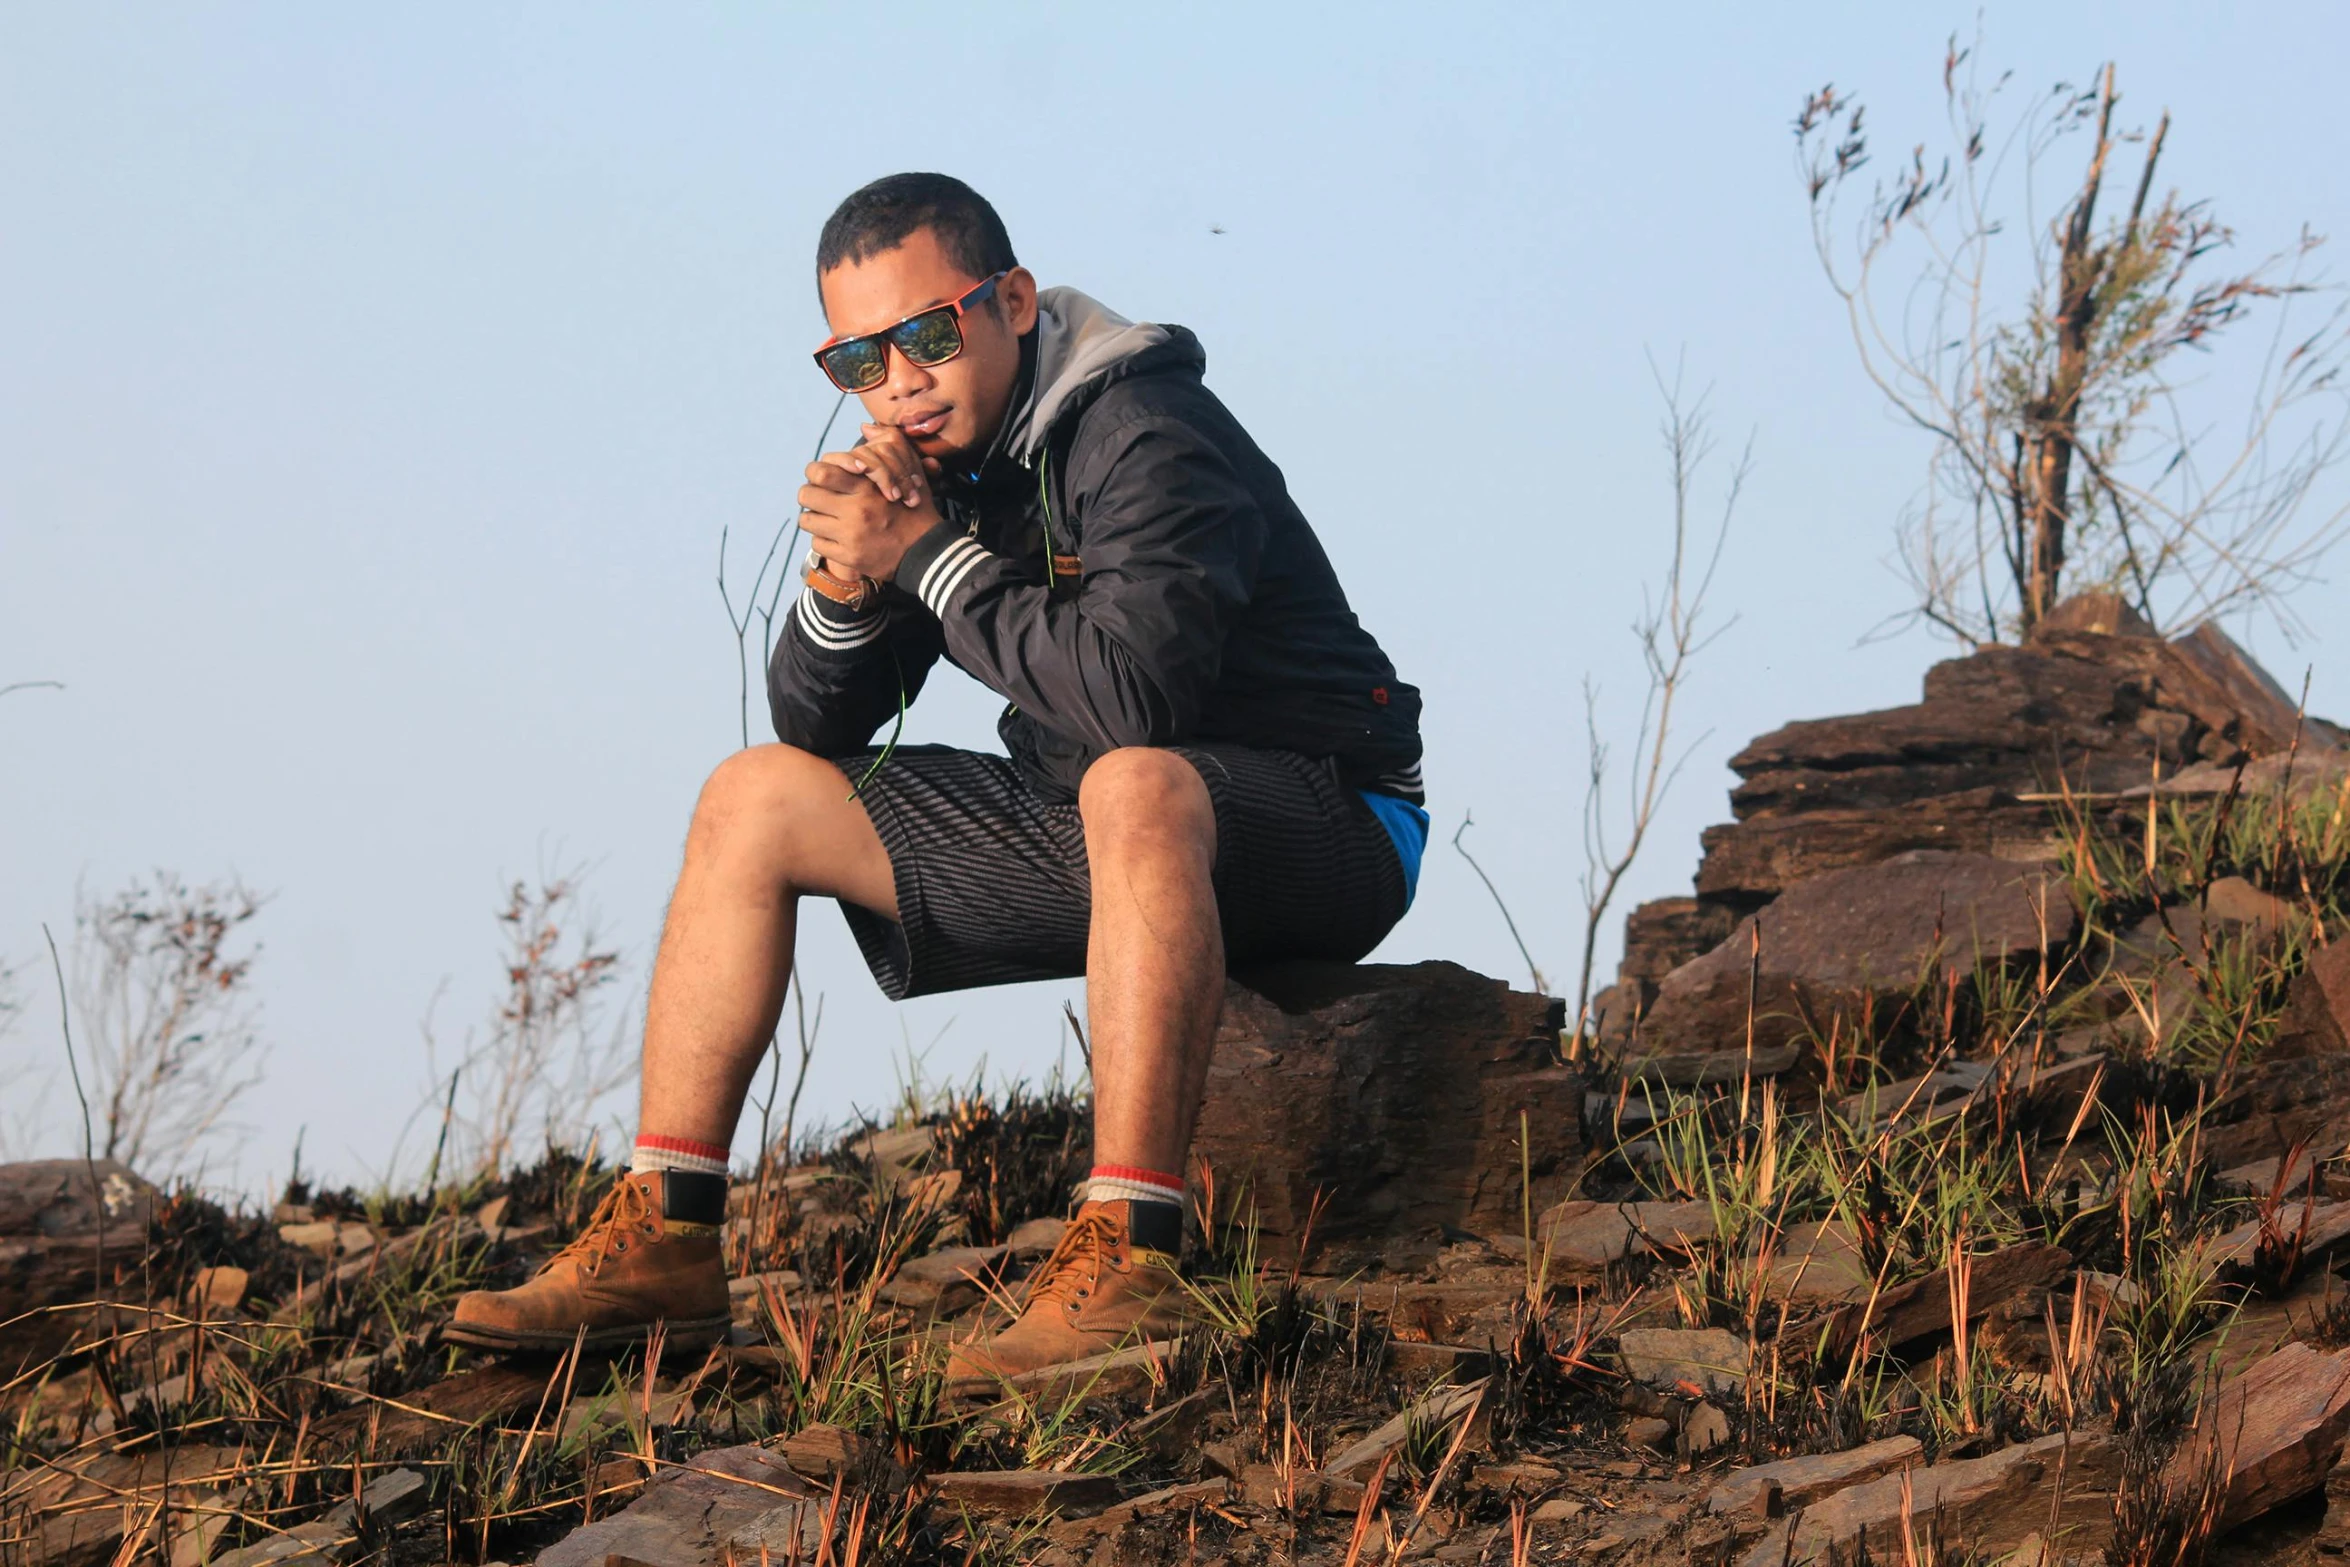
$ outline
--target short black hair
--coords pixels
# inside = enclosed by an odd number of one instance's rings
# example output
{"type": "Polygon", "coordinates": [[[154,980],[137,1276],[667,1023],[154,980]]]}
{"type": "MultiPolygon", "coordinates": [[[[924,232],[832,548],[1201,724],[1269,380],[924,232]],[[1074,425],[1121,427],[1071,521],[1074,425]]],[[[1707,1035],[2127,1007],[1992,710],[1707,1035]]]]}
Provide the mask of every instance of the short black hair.
{"type": "Polygon", "coordinates": [[[827,220],[819,236],[817,278],[844,264],[862,261],[902,245],[917,229],[931,229],[946,257],[971,278],[983,279],[1018,265],[1006,229],[993,207],[966,183],[945,174],[912,172],[889,175],[867,184],[844,199],[827,220]]]}

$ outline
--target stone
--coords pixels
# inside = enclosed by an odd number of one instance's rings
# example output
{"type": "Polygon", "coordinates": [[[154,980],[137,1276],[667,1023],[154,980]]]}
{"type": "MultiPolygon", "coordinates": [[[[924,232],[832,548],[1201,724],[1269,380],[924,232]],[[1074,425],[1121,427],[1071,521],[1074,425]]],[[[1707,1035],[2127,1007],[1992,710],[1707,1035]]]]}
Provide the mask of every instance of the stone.
{"type": "Polygon", "coordinates": [[[361,1403],[320,1419],[311,1426],[312,1451],[321,1459],[336,1460],[364,1445],[371,1461],[419,1458],[443,1452],[453,1429],[517,1415],[560,1394],[560,1367],[552,1363],[525,1367],[511,1364],[491,1365],[465,1371],[403,1396],[398,1405],[361,1403]]]}
{"type": "Polygon", "coordinates": [[[1843,1100],[1842,1111],[1848,1121],[1881,1129],[1898,1124],[1928,1124],[1961,1112],[1971,1105],[1993,1074],[1988,1064],[1953,1059],[1925,1076],[1872,1086],[1843,1100]]]}
{"type": "MultiPolygon", "coordinates": [[[[123,1549],[126,1531],[141,1519],[143,1509],[122,1504],[129,1497],[153,1499],[167,1491],[173,1508],[190,1508],[238,1489],[249,1477],[250,1453],[189,1445],[163,1453],[151,1448],[127,1454],[87,1453],[40,1465],[14,1464],[0,1474],[0,1501],[8,1518],[7,1559],[34,1567],[100,1567],[113,1560],[154,1560],[145,1548],[123,1549]]],[[[174,1541],[175,1550],[193,1538],[184,1534],[174,1541]]]]}
{"type": "Polygon", "coordinates": [[[2166,643],[2097,593],[2058,605],[2022,647],[1993,646],[1934,665],[1915,704],[1873,712],[1795,722],[1757,738],[1733,757],[1732,822],[1707,829],[1693,897],[1633,910],[1603,1038],[1624,1032],[1634,1010],[1656,1004],[1665,975],[1711,948],[1733,923],[1823,873],[1880,863],[1913,849],[2028,860],[2055,854],[2072,812],[2086,809],[2104,827],[2126,831],[2142,817],[2120,802],[2149,793],[2218,795],[2236,786],[2238,765],[2247,794],[2274,793],[2289,774],[2297,798],[2335,787],[2350,771],[2343,731],[2318,719],[2303,719],[2278,684],[2211,625],[2166,643]]]}
{"type": "Polygon", "coordinates": [[[1618,1336],[1619,1354],[1627,1375],[1661,1391],[1742,1396],[1753,1350],[1745,1338],[1724,1329],[1626,1328],[1618,1336]]]}
{"type": "Polygon", "coordinates": [[[1856,1230],[1843,1220],[1827,1220],[1794,1224],[1780,1237],[1769,1264],[1766,1290],[1770,1298],[1795,1302],[1843,1302],[1867,1296],[1876,1280],[1864,1257],[1856,1230]]]}
{"type": "Polygon", "coordinates": [[[343,1227],[334,1220],[279,1225],[278,1238],[286,1244],[321,1258],[329,1258],[336,1254],[343,1227]]]}
{"type": "Polygon", "coordinates": [[[187,1292],[188,1303],[201,1315],[223,1315],[233,1313],[242,1301],[249,1284],[248,1270],[232,1266],[222,1265],[200,1269],[192,1276],[187,1292]]]}
{"type": "Polygon", "coordinates": [[[1007,1248],[1015,1259],[1030,1261],[1048,1257],[1058,1244],[1067,1224],[1065,1219],[1054,1217],[1041,1217],[1026,1221],[1015,1228],[1007,1238],[1007,1248]]]}
{"type": "Polygon", "coordinates": [[[2059,1433],[1974,1458],[1900,1470],[1835,1491],[1773,1527],[1743,1558],[1746,1567],[1794,1567],[1798,1564],[1851,1559],[1864,1537],[1875,1560],[1904,1561],[1903,1527],[1921,1542],[1930,1526],[1939,1526],[1946,1547],[1979,1557],[2013,1550],[2036,1531],[2066,1551],[2098,1548],[2111,1533],[2113,1492],[2121,1477],[2121,1456],[2110,1439],[2099,1435],[2059,1433]]]}
{"type": "Polygon", "coordinates": [[[10,1324],[0,1339],[0,1380],[53,1357],[91,1325],[97,1312],[54,1309],[104,1298],[144,1299],[139,1274],[148,1227],[161,1193],[122,1164],[101,1159],[92,1166],[78,1158],[0,1164],[0,1320],[10,1324]]]}
{"type": "Polygon", "coordinates": [[[1659,1416],[1645,1416],[1633,1419],[1626,1427],[1625,1441],[1630,1446],[1646,1448],[1667,1453],[1673,1447],[1674,1431],[1671,1421],[1659,1416]]]}
{"type": "MultiPolygon", "coordinates": [[[[1892,1287],[1837,1313],[1829,1341],[1839,1349],[1849,1349],[1866,1333],[1888,1348],[1952,1329],[1956,1299],[1948,1266],[1892,1287]]],[[[1967,1258],[1964,1294],[1970,1319],[1985,1315],[2030,1289],[2050,1284],[2070,1268],[2073,1258],[2065,1250],[2035,1241],[1967,1258]]]]}
{"type": "Polygon", "coordinates": [[[1454,1345],[1391,1339],[1386,1348],[1386,1367],[1392,1373],[1412,1383],[1426,1383],[1441,1380],[1461,1382],[1485,1376],[1493,1370],[1496,1356],[1493,1351],[1454,1345]]]}
{"type": "Polygon", "coordinates": [[[337,1563],[359,1555],[359,1519],[363,1511],[371,1528],[388,1528],[420,1514],[430,1499],[427,1479],[416,1471],[400,1467],[367,1480],[357,1504],[345,1499],[317,1518],[235,1551],[212,1558],[213,1567],[260,1567],[272,1563],[337,1563]]]}
{"type": "Polygon", "coordinates": [[[1550,1499],[1540,1504],[1528,1514],[1529,1521],[1536,1524],[1555,1524],[1569,1522],[1588,1510],[1587,1503],[1564,1497],[1550,1499]]]}
{"type": "Polygon", "coordinates": [[[1792,1458],[1735,1470],[1718,1482],[1705,1499],[1709,1512],[1769,1517],[1810,1506],[1822,1498],[1848,1487],[1916,1465],[1923,1457],[1923,1446],[1915,1436],[1898,1435],[1837,1453],[1792,1458]]]}
{"type": "MultiPolygon", "coordinates": [[[[2305,1225],[2303,1204],[2285,1203],[2274,1215],[2272,1229],[2288,1243],[2297,1239],[2302,1256],[2307,1259],[2350,1239],[2350,1202],[2320,1202],[2307,1211],[2305,1225]]],[[[2257,1218],[2225,1233],[2215,1242],[2209,1255],[2212,1262],[2223,1269],[2238,1270],[2252,1267],[2256,1263],[2265,1226],[2257,1218]]]]}
{"type": "MultiPolygon", "coordinates": [[[[822,1559],[826,1542],[825,1518],[829,1497],[812,1497],[775,1504],[735,1529],[727,1536],[718,1560],[724,1564],[782,1562],[822,1559]]],[[[603,1567],[613,1567],[623,1557],[606,1556],[603,1567]]]]}
{"type": "Polygon", "coordinates": [[[1737,1083],[1744,1079],[1772,1077],[1789,1071],[1800,1063],[1804,1052],[1796,1043],[1760,1044],[1751,1052],[1741,1048],[1681,1051],[1655,1050],[1654,1041],[1643,1034],[1631,1036],[1615,1063],[1626,1080],[1675,1087],[1699,1087],[1737,1083]]]}
{"type": "Polygon", "coordinates": [[[1681,1252],[1718,1238],[1713,1206],[1697,1201],[1602,1203],[1578,1200],[1563,1203],[1539,1216],[1536,1231],[1554,1265],[1597,1270],[1632,1254],[1661,1248],[1681,1252]]]}
{"type": "Polygon", "coordinates": [[[2275,1039],[2264,1053],[2264,1059],[2280,1060],[2323,1055],[2340,1056],[2350,1052],[2350,939],[2337,939],[2312,953],[2304,970],[2291,982],[2275,1039]]]}
{"type": "Polygon", "coordinates": [[[1563,1006],[1446,962],[1411,965],[1277,964],[1240,976],[1227,989],[1194,1149],[1213,1169],[1217,1193],[1244,1193],[1254,1209],[1266,1258],[1287,1264],[1308,1241],[1331,1272],[1421,1246],[1447,1229],[1485,1235],[1517,1232],[1528,1200],[1539,1211],[1564,1198],[1582,1166],[1582,1074],[1556,1061],[1563,1006]],[[1520,1154],[1520,1125],[1532,1132],[1532,1144],[1520,1154]]]}
{"type": "Polygon", "coordinates": [[[1055,1402],[1071,1397],[1111,1397],[1135,1392],[1164,1383],[1168,1361],[1180,1345],[1178,1340],[1154,1340],[1016,1374],[1008,1379],[1009,1385],[1027,1396],[1055,1402]]]}
{"type": "Polygon", "coordinates": [[[2048,868],[1975,854],[1916,850],[1879,863],[1830,872],[1794,885],[1709,953],[1665,977],[1634,1048],[1649,1053],[1743,1049],[1751,1010],[1756,1049],[1784,1047],[1830,1028],[1838,1017],[1851,1029],[1875,1006],[1895,1004],[1933,973],[1960,977],[1978,966],[2016,963],[2071,944],[2080,920],[2062,877],[2048,868]]]}
{"type": "Polygon", "coordinates": [[[1426,1343],[1480,1342],[1489,1337],[1498,1342],[1506,1336],[1508,1319],[1527,1293],[1527,1275],[1522,1265],[1514,1269],[1496,1268],[1486,1277],[1434,1280],[1380,1279],[1307,1280],[1304,1292],[1344,1309],[1358,1308],[1383,1313],[1395,1338],[1426,1343]]]}
{"type": "Polygon", "coordinates": [[[1730,1422],[1725,1412],[1711,1402],[1700,1402],[1691,1408],[1684,1420],[1679,1434],[1678,1451],[1682,1456],[1695,1460],[1705,1456],[1727,1443],[1731,1434],[1730,1422]]]}
{"type": "Polygon", "coordinates": [[[1115,1477],[1048,1471],[947,1471],[932,1476],[930,1482],[950,1515],[958,1508],[985,1517],[1026,1518],[1076,1511],[1096,1511],[1118,1501],[1119,1485],[1115,1477]]]}
{"type": "Polygon", "coordinates": [[[887,1189],[905,1193],[921,1175],[926,1172],[938,1149],[937,1131],[929,1126],[916,1125],[870,1131],[849,1142],[849,1151],[872,1165],[875,1179],[887,1189]]]}
{"type": "Polygon", "coordinates": [[[953,1246],[905,1262],[877,1292],[877,1299],[925,1318],[950,1318],[978,1304],[995,1281],[1010,1250],[1003,1246],[986,1247],[953,1246]]]}
{"type": "Polygon", "coordinates": [[[1163,1514],[1187,1512],[1201,1506],[1212,1506],[1228,1500],[1232,1484],[1221,1477],[1171,1486],[1116,1503],[1090,1516],[1061,1520],[1047,1529],[1047,1537],[1059,1546],[1072,1547],[1119,1531],[1141,1519],[1163,1514]]]}
{"type": "Polygon", "coordinates": [[[2283,1158],[2274,1157],[2231,1168],[2220,1172],[2220,1181],[2239,1195],[2264,1198],[2271,1195],[2301,1197],[2314,1185],[2322,1195],[2324,1187],[2318,1162],[2309,1149],[2304,1148],[2293,1155],[2289,1168],[2283,1158]]]}
{"type": "Polygon", "coordinates": [[[1625,919],[1625,953],[1619,968],[1619,983],[1628,987],[1618,1008],[1602,1009],[1623,1014],[1599,1018],[1599,1028],[1611,1035],[1629,1028],[1633,1006],[1643,1009],[1654,1001],[1656,985],[1672,970],[1712,949],[1731,933],[1737,918],[1730,910],[1689,897],[1667,897],[1638,905],[1625,919]]]}
{"type": "Polygon", "coordinates": [[[780,1543],[796,1538],[792,1505],[822,1507],[819,1493],[789,1467],[783,1456],[753,1445],[707,1450],[683,1466],[659,1468],[636,1499],[619,1512],[574,1531],[538,1556],[539,1567],[600,1567],[610,1558],[626,1558],[650,1567],[717,1567],[731,1556],[730,1543],[739,1532],[756,1529],[780,1543]]]}
{"type": "Polygon", "coordinates": [[[1336,1480],[1360,1480],[1366,1478],[1379,1459],[1402,1445],[1414,1424],[1448,1424],[1465,1416],[1480,1404],[1486,1384],[1482,1381],[1460,1386],[1435,1388],[1398,1415],[1325,1462],[1322,1474],[1336,1480]]]}
{"type": "Polygon", "coordinates": [[[770,1272],[732,1277],[727,1281],[732,1321],[755,1324],[763,1310],[769,1291],[779,1297],[787,1297],[803,1287],[802,1275],[793,1270],[777,1270],[770,1272]]]}
{"type": "Polygon", "coordinates": [[[812,1479],[829,1479],[863,1465],[887,1462],[886,1448],[868,1436],[834,1425],[820,1423],[804,1427],[785,1440],[781,1449],[794,1472],[812,1479]]]}
{"type": "Polygon", "coordinates": [[[2325,1353],[2304,1344],[2286,1344],[2224,1384],[2208,1416],[2197,1421],[2194,1434],[2172,1458],[2167,1479],[2178,1488],[2192,1487],[2214,1466],[2223,1479],[2218,1525],[2222,1532],[2323,1486],[2341,1453],[2346,1431],[2350,1431],[2350,1350],[2325,1353]]]}
{"type": "Polygon", "coordinates": [[[1522,1457],[1508,1462],[1474,1465],[1471,1472],[1472,1484],[1480,1489],[1531,1496],[1558,1484],[1562,1478],[1562,1471],[1555,1465],[1541,1460],[1522,1457]]]}

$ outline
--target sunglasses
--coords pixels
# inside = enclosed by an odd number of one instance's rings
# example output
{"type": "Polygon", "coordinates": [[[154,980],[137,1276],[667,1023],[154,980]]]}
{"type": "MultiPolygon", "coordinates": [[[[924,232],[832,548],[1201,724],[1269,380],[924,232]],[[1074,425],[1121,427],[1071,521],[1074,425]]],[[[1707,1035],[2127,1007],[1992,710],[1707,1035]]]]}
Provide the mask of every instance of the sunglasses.
{"type": "Polygon", "coordinates": [[[886,377],[888,350],[892,345],[915,367],[929,368],[949,362],[961,353],[966,343],[959,320],[966,310],[987,301],[1006,272],[997,272],[954,300],[920,311],[881,331],[857,336],[835,338],[814,352],[815,361],[836,387],[845,393],[862,393],[879,385],[886,377]]]}

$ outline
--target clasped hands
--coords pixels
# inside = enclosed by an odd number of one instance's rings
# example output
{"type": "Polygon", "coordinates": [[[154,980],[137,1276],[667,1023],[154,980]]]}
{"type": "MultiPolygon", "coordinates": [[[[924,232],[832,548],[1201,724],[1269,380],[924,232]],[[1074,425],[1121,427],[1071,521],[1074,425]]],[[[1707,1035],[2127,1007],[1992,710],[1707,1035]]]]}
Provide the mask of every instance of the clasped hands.
{"type": "Polygon", "coordinates": [[[863,424],[864,445],[823,456],[806,468],[806,482],[798,492],[799,526],[809,535],[812,549],[832,577],[851,584],[860,577],[888,583],[911,545],[942,521],[932,485],[938,461],[924,457],[895,425],[863,424]]]}

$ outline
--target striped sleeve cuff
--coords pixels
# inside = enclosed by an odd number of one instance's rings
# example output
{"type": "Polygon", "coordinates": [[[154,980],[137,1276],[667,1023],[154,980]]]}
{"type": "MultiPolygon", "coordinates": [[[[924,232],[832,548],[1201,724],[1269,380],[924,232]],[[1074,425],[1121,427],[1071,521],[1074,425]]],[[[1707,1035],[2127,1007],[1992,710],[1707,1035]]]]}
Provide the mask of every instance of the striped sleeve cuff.
{"type": "Polygon", "coordinates": [[[891,614],[886,606],[862,611],[852,610],[804,587],[795,607],[795,619],[804,638],[814,646],[837,654],[861,648],[879,640],[887,628],[891,614]]]}
{"type": "Polygon", "coordinates": [[[917,541],[902,561],[895,577],[899,586],[910,588],[933,614],[944,619],[954,595],[981,564],[996,557],[973,539],[948,527],[939,527],[917,541]]]}

